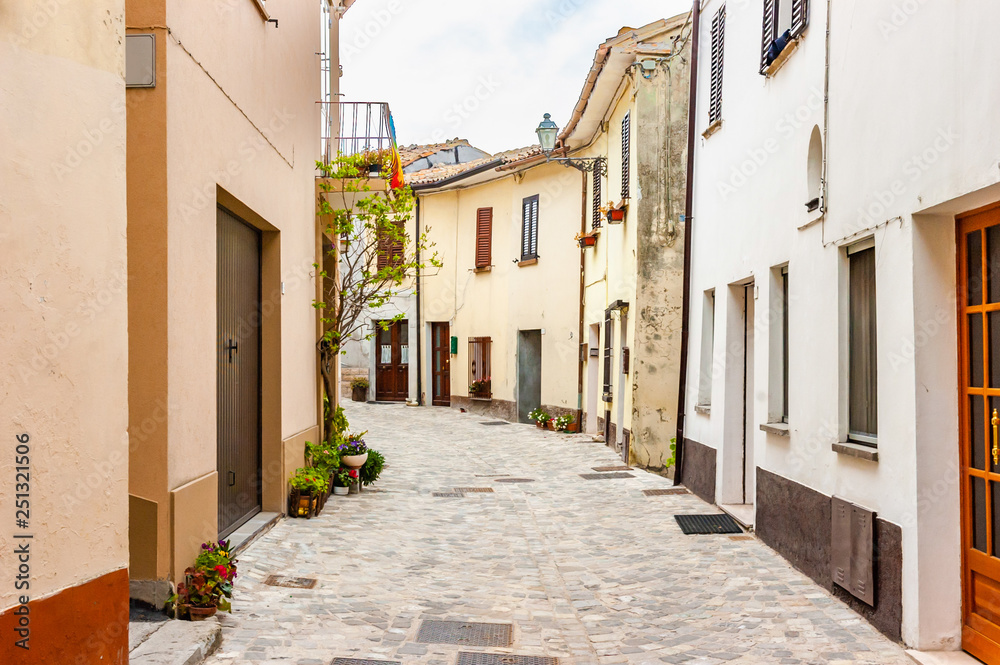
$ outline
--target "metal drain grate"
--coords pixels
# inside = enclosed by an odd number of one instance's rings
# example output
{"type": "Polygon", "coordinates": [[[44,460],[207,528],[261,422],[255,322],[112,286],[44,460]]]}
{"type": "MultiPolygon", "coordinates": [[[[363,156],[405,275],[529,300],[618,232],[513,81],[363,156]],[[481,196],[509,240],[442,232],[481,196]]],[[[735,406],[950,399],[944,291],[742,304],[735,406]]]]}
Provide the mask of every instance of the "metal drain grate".
{"type": "Polygon", "coordinates": [[[432,495],[433,497],[442,498],[464,498],[464,494],[460,492],[433,492],[432,495]]]}
{"type": "Polygon", "coordinates": [[[466,493],[494,493],[494,489],[489,487],[465,487],[463,488],[455,488],[455,492],[466,493]]]}
{"type": "Polygon", "coordinates": [[[631,471],[633,467],[619,465],[619,466],[592,467],[593,471],[600,472],[627,471],[631,471]]]}
{"type": "Polygon", "coordinates": [[[473,652],[459,652],[457,661],[457,665],[558,665],[558,659],[553,657],[541,656],[528,656],[505,654],[497,654],[473,652]]]}
{"type": "Polygon", "coordinates": [[[510,475],[508,474],[475,474],[475,477],[488,478],[508,477],[510,475]]]}
{"type": "Polygon", "coordinates": [[[456,621],[424,620],[421,625],[416,642],[421,643],[452,644],[466,646],[501,647],[509,647],[512,642],[512,625],[456,621]]]}
{"type": "Polygon", "coordinates": [[[695,534],[742,534],[743,530],[733,518],[726,514],[714,514],[710,515],[678,515],[674,516],[683,533],[688,535],[695,534]]]}
{"type": "Polygon", "coordinates": [[[625,472],[613,472],[611,473],[598,473],[580,474],[581,477],[588,480],[605,479],[611,479],[632,478],[636,477],[633,474],[625,472]]]}
{"type": "Polygon", "coordinates": [[[496,478],[493,482],[506,483],[524,483],[535,482],[535,479],[521,478],[510,478],[506,477],[504,478],[496,478]]]}
{"type": "Polygon", "coordinates": [[[315,587],[317,583],[316,579],[311,578],[293,577],[289,577],[277,575],[269,575],[264,582],[265,585],[288,588],[311,589],[315,587]]]}
{"type": "Polygon", "coordinates": [[[643,494],[647,496],[679,495],[690,494],[689,490],[682,488],[668,488],[666,489],[651,489],[643,490],[643,494]]]}
{"type": "Polygon", "coordinates": [[[486,421],[479,424],[489,426],[503,426],[508,425],[511,423],[504,421],[486,421]]]}
{"type": "Polygon", "coordinates": [[[348,658],[337,657],[339,658],[334,658],[330,665],[401,665],[401,661],[387,661],[366,659],[348,658]]]}

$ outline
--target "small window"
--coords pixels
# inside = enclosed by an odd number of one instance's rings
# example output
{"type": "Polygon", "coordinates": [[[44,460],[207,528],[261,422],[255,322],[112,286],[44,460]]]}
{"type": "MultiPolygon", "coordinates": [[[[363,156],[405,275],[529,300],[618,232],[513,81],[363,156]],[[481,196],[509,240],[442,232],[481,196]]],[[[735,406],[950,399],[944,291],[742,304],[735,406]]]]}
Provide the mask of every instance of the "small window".
{"type": "Polygon", "coordinates": [[[613,401],[613,377],[612,373],[613,355],[614,321],[613,323],[612,310],[608,309],[605,313],[603,357],[604,362],[603,371],[603,389],[602,400],[608,404],[613,401]]]}
{"type": "Polygon", "coordinates": [[[713,18],[711,25],[711,67],[709,113],[709,126],[713,125],[721,120],[723,74],[724,58],[724,42],[726,7],[722,6],[713,18]]]}
{"type": "Polygon", "coordinates": [[[403,223],[386,222],[381,224],[378,231],[377,254],[377,269],[381,270],[390,266],[397,267],[403,264],[405,251],[406,233],[403,223]]]}
{"type": "Polygon", "coordinates": [[[469,397],[488,400],[492,397],[491,384],[491,337],[470,337],[469,342],[469,397]]]}
{"type": "Polygon", "coordinates": [[[538,228],[539,206],[539,195],[534,195],[523,199],[522,206],[522,231],[521,260],[538,259],[538,228]]]}
{"type": "Polygon", "coordinates": [[[602,205],[602,176],[600,168],[595,168],[593,172],[593,200],[592,223],[592,228],[595,229],[602,227],[602,214],[600,209],[602,205]]]}
{"type": "Polygon", "coordinates": [[[848,328],[849,368],[849,424],[848,437],[850,441],[874,446],[877,442],[877,383],[876,288],[876,271],[874,241],[870,240],[848,248],[849,278],[848,328]]]}
{"type": "Polygon", "coordinates": [[[806,208],[810,213],[821,207],[822,186],[823,154],[822,136],[818,126],[814,126],[811,134],[807,160],[807,187],[806,208]]]}
{"type": "Polygon", "coordinates": [[[477,269],[487,268],[491,266],[492,223],[493,219],[493,208],[480,208],[477,212],[476,239],[475,264],[477,269]]]}
{"type": "Polygon", "coordinates": [[[705,293],[703,304],[700,366],[700,379],[698,389],[698,405],[707,406],[711,404],[714,363],[715,304],[715,290],[710,290],[705,293]]]}
{"type": "Polygon", "coordinates": [[[782,415],[781,421],[788,424],[789,404],[789,275],[787,266],[781,269],[781,307],[782,319],[781,323],[782,339],[782,352],[781,356],[782,366],[782,415]]]}
{"type": "Polygon", "coordinates": [[[808,25],[809,5],[808,0],[764,0],[762,36],[762,52],[760,72],[766,75],[769,67],[792,41],[801,35],[808,25]]]}
{"type": "Polygon", "coordinates": [[[621,171],[622,175],[621,192],[622,198],[626,199],[630,197],[630,171],[631,151],[630,136],[631,132],[630,113],[627,112],[621,123],[621,153],[622,167],[621,171]]]}

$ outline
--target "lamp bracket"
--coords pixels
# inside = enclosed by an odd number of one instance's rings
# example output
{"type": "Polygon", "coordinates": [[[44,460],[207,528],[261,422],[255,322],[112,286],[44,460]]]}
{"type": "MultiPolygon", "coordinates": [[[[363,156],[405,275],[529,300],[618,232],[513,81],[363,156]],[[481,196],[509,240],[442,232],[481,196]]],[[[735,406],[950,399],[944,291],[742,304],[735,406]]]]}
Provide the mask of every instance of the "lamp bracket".
{"type": "Polygon", "coordinates": [[[605,157],[585,158],[554,158],[548,157],[547,161],[558,162],[586,173],[595,172],[602,176],[607,176],[607,161],[605,157]]]}

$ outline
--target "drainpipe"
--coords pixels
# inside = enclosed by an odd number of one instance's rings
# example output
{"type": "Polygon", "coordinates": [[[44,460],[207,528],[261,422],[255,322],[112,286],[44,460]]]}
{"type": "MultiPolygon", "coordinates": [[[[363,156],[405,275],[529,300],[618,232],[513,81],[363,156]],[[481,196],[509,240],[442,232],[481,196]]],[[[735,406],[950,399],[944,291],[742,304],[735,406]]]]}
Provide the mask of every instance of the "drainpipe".
{"type": "Polygon", "coordinates": [[[415,260],[417,265],[416,272],[415,284],[416,298],[416,326],[417,330],[416,339],[417,390],[417,397],[416,402],[418,406],[422,406],[424,402],[422,392],[422,337],[423,333],[421,321],[420,273],[420,198],[418,194],[416,198],[415,210],[416,226],[415,240],[416,252],[415,260]]]}
{"type": "Polygon", "coordinates": [[[826,214],[828,210],[828,186],[829,122],[830,113],[829,104],[831,45],[831,28],[832,0],[828,0],[826,16],[824,91],[824,119],[822,152],[823,156],[821,182],[821,210],[822,214],[821,225],[821,244],[826,247],[825,234],[825,228],[826,214]]]}
{"type": "Polygon", "coordinates": [[[694,164],[694,156],[696,141],[698,62],[700,31],[701,0],[694,0],[693,7],[690,74],[689,111],[684,229],[684,261],[682,307],[681,353],[679,367],[679,383],[675,457],[675,472],[674,485],[681,484],[683,475],[685,418],[686,400],[686,382],[688,359],[692,249],[692,227],[694,164]]]}
{"type": "MultiPolygon", "coordinates": [[[[583,415],[584,369],[585,359],[583,346],[584,342],[585,318],[585,308],[584,304],[585,294],[585,258],[586,252],[581,247],[580,254],[579,316],[578,343],[578,401],[576,417],[579,431],[584,432],[583,415]]],[[[587,203],[587,173],[581,170],[582,188],[581,211],[581,235],[586,233],[588,201],[587,203]]]]}

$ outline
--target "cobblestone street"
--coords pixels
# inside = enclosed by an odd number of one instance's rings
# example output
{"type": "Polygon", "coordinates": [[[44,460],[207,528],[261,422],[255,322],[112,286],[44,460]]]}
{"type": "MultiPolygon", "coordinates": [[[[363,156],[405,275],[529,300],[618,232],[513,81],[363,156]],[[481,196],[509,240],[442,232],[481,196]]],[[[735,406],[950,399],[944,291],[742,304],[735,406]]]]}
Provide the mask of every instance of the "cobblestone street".
{"type": "Polygon", "coordinates": [[[451,410],[351,404],[347,408],[353,431],[369,430],[366,440],[387,457],[387,467],[378,485],[358,496],[332,497],[321,518],[284,520],[241,555],[233,614],[222,616],[224,643],[209,663],[283,663],[327,665],[336,657],[454,665],[459,650],[558,657],[561,664],[672,663],[909,663],[903,650],[751,536],[684,536],[672,515],[717,512],[693,495],[646,496],[642,490],[672,487],[669,480],[636,469],[633,478],[584,479],[596,467],[620,465],[614,452],[587,436],[543,432],[525,424],[483,425],[488,419],[451,410]],[[513,624],[513,644],[508,648],[470,647],[417,642],[421,621],[434,619],[513,624]],[[269,574],[317,579],[313,589],[293,589],[264,585],[269,574]],[[492,488],[455,497],[456,488],[492,488]],[[535,481],[501,482],[503,476],[535,481]]]}

